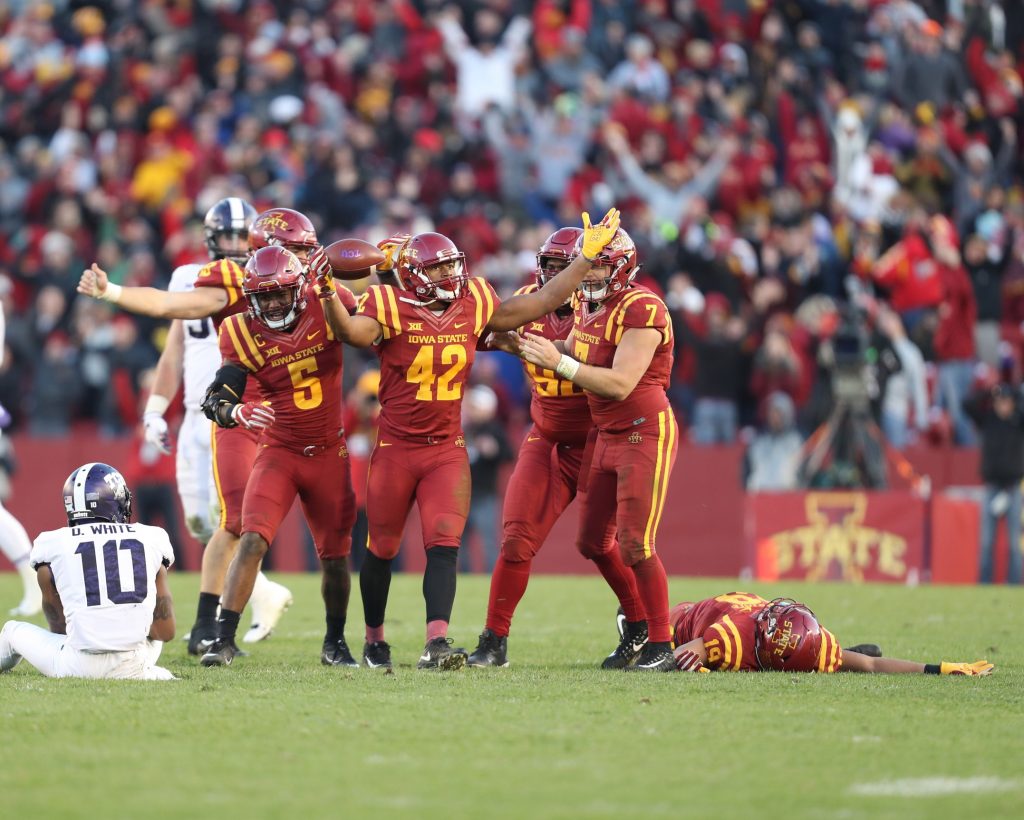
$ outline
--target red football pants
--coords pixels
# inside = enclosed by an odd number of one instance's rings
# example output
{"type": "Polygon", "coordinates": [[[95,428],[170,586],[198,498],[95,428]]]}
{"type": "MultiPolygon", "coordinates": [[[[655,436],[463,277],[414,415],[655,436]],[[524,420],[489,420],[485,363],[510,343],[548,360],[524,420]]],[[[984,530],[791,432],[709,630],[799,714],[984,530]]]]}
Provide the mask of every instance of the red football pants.
{"type": "Polygon", "coordinates": [[[298,495],[318,553],[320,559],[335,559],[348,556],[351,546],[351,533],[356,514],[347,449],[342,437],[315,456],[306,456],[274,443],[264,443],[260,445],[245,494],[242,521],[242,532],[255,532],[270,543],[298,495]]]}
{"type": "Polygon", "coordinates": [[[397,439],[384,443],[378,442],[371,456],[367,480],[367,513],[369,536],[368,550],[381,559],[392,559],[398,553],[406,520],[414,500],[418,505],[424,546],[459,546],[469,511],[471,489],[469,463],[463,440],[460,436],[446,438],[435,444],[397,439]]]}
{"type": "Polygon", "coordinates": [[[534,558],[559,517],[575,497],[585,450],[585,445],[560,444],[550,441],[531,428],[521,446],[513,472],[507,485],[503,508],[503,537],[501,547],[502,556],[511,561],[524,561],[534,558]]]}
{"type": "Polygon", "coordinates": [[[243,427],[224,428],[212,423],[211,443],[214,478],[220,509],[219,527],[237,536],[242,532],[243,503],[247,484],[256,456],[260,434],[243,427]]]}
{"type": "Polygon", "coordinates": [[[594,449],[590,471],[582,481],[580,519],[577,548],[587,558],[611,548],[616,531],[623,562],[630,567],[655,553],[657,532],[664,506],[668,483],[677,451],[678,429],[671,409],[665,409],[646,424],[618,433],[599,432],[594,449]]]}

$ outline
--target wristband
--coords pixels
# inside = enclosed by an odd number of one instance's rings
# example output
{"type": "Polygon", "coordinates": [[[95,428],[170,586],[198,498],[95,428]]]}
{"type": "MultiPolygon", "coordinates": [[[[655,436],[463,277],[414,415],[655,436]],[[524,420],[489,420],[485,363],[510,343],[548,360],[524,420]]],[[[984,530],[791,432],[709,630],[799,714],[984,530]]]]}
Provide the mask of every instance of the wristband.
{"type": "Polygon", "coordinates": [[[564,379],[572,381],[578,372],[581,362],[571,357],[566,354],[562,354],[560,359],[555,368],[555,372],[564,379]]]}
{"type": "Polygon", "coordinates": [[[930,674],[937,675],[941,674],[941,664],[925,664],[924,674],[930,674]]]}
{"type": "Polygon", "coordinates": [[[115,304],[116,304],[120,301],[121,295],[123,289],[120,285],[108,282],[108,283],[105,289],[98,297],[100,300],[115,304]]]}
{"type": "Polygon", "coordinates": [[[170,400],[163,396],[156,394],[151,394],[146,403],[143,413],[145,415],[154,413],[162,416],[168,408],[170,400]]]}

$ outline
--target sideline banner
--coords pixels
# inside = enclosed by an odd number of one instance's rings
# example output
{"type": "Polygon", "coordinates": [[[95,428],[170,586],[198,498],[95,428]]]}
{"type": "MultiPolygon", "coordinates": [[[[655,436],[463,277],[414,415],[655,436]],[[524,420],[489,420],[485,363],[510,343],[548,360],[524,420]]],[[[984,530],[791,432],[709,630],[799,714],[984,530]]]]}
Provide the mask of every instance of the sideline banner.
{"type": "Polygon", "coordinates": [[[844,491],[840,492],[798,492],[748,495],[746,500],[747,530],[753,551],[752,562],[758,580],[774,581],[779,579],[906,582],[914,583],[920,578],[924,559],[925,502],[910,492],[896,491],[873,492],[844,491]]]}

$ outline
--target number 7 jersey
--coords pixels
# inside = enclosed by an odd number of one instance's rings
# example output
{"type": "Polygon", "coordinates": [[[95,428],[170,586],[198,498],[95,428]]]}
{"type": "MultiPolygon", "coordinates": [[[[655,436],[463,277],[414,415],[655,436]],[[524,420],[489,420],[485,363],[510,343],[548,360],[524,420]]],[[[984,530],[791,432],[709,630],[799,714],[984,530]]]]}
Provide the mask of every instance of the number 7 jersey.
{"type": "Polygon", "coordinates": [[[483,278],[475,277],[469,280],[462,296],[451,303],[443,313],[436,314],[427,308],[402,299],[403,291],[391,285],[373,285],[359,300],[356,314],[376,319],[382,328],[382,338],[376,347],[381,366],[379,396],[382,408],[379,423],[381,432],[400,437],[442,437],[458,435],[461,429],[461,400],[479,341],[499,302],[493,289],[483,278]]]}

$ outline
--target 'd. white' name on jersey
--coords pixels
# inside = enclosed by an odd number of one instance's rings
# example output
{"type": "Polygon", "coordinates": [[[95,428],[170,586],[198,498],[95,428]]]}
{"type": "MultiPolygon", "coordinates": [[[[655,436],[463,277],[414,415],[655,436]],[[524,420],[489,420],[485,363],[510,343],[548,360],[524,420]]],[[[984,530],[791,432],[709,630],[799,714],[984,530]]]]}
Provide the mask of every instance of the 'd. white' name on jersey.
{"type": "MultiPolygon", "coordinates": [[[[184,342],[183,364],[184,402],[187,409],[199,410],[206,388],[213,382],[221,360],[216,332],[211,318],[183,320],[184,342]]],[[[177,267],[172,274],[168,289],[171,292],[183,292],[193,290],[196,278],[203,265],[199,264],[187,264],[177,267]]]]}
{"type": "Polygon", "coordinates": [[[62,603],[66,622],[67,644],[80,651],[102,652],[132,650],[144,643],[151,627],[156,600],[156,576],[161,565],[170,566],[175,557],[167,534],[162,528],[140,524],[114,524],[98,521],[41,533],[35,540],[30,557],[32,566],[49,565],[62,603]]]}

